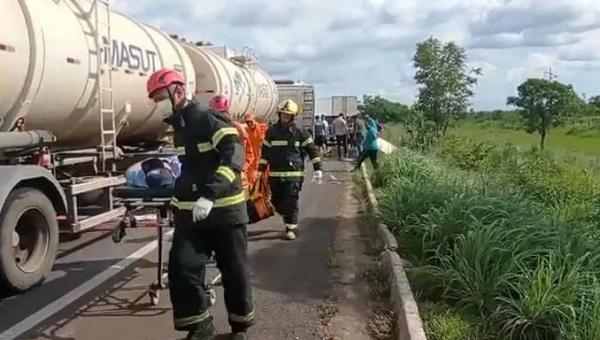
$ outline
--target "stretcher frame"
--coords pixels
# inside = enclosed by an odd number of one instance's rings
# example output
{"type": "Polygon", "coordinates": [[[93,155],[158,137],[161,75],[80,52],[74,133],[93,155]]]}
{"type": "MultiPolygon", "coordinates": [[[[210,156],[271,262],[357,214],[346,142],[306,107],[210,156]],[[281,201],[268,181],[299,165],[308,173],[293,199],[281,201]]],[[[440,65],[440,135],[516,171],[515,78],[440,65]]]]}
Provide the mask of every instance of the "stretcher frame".
{"type": "MultiPolygon", "coordinates": [[[[124,216],[112,233],[112,240],[116,243],[120,243],[126,235],[126,229],[138,227],[135,218],[135,212],[142,210],[151,210],[156,213],[158,250],[157,253],[156,281],[151,284],[146,293],[149,297],[151,305],[157,306],[160,300],[160,291],[168,287],[168,273],[163,263],[163,252],[164,228],[174,228],[174,220],[172,212],[171,197],[162,196],[158,197],[154,197],[150,195],[141,195],[144,193],[153,191],[151,190],[146,191],[142,188],[122,187],[115,190],[115,197],[119,198],[121,203],[126,209],[124,216]],[[119,189],[130,190],[129,192],[138,192],[141,194],[136,196],[130,195],[119,195],[119,189]]],[[[209,283],[205,285],[205,291],[212,307],[216,302],[216,294],[213,286],[221,284],[221,273],[219,272],[209,283]]],[[[216,266],[213,258],[211,258],[210,266],[216,266]]]]}

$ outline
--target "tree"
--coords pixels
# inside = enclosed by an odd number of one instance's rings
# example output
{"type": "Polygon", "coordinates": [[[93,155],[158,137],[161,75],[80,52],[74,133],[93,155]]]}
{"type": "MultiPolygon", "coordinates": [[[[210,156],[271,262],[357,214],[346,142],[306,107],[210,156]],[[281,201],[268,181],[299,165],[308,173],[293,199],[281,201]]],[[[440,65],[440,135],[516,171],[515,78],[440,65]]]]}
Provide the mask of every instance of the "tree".
{"type": "Polygon", "coordinates": [[[435,125],[437,133],[445,136],[449,124],[454,120],[464,117],[468,111],[470,104],[470,99],[474,94],[472,88],[477,83],[477,79],[482,73],[480,68],[468,70],[466,63],[467,57],[465,49],[452,42],[444,44],[438,39],[430,38],[425,41],[417,44],[417,49],[413,59],[414,65],[417,70],[415,74],[415,80],[419,87],[416,108],[422,112],[427,120],[431,120],[435,125]]]}
{"type": "Polygon", "coordinates": [[[590,97],[588,103],[593,106],[599,109],[600,109],[600,95],[598,95],[590,97]]]}
{"type": "Polygon", "coordinates": [[[393,102],[379,96],[375,96],[363,95],[363,104],[359,105],[359,110],[363,113],[365,113],[383,123],[404,123],[409,115],[411,115],[411,108],[400,103],[393,102]]]}
{"type": "Polygon", "coordinates": [[[520,108],[520,112],[523,119],[525,130],[529,133],[538,133],[540,136],[540,149],[544,149],[546,138],[551,128],[559,125],[574,112],[577,112],[583,103],[571,85],[563,84],[557,81],[551,81],[543,79],[529,79],[518,87],[518,97],[507,97],[507,105],[514,106],[520,108]]]}

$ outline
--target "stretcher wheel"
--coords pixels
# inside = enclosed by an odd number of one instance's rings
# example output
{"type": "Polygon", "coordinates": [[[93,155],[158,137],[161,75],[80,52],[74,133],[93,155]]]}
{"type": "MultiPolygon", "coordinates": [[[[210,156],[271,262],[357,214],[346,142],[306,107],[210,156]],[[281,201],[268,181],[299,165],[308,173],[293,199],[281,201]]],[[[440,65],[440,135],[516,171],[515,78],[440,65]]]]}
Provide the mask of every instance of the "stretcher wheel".
{"type": "Polygon", "coordinates": [[[209,302],[209,306],[213,307],[216,303],[216,291],[212,288],[210,288],[205,291],[206,298],[207,297],[209,302]]]}
{"type": "Polygon", "coordinates": [[[169,287],[168,273],[166,271],[162,273],[161,279],[161,283],[162,287],[166,289],[167,288],[169,287]]]}
{"type": "Polygon", "coordinates": [[[112,237],[113,242],[118,243],[120,243],[126,234],[126,225],[124,221],[121,221],[115,229],[113,230],[112,237]]]}
{"type": "Polygon", "coordinates": [[[157,306],[159,304],[160,296],[160,292],[157,290],[151,289],[148,293],[148,295],[150,299],[150,301],[153,306],[157,306]]]}

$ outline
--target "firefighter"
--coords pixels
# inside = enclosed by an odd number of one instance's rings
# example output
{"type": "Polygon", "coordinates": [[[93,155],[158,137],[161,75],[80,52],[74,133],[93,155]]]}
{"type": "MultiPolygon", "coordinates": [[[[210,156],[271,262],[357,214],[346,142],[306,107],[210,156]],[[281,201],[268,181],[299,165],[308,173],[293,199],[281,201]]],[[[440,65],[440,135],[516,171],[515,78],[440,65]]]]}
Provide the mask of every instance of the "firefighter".
{"type": "Polygon", "coordinates": [[[244,162],[244,153],[237,130],[227,116],[201,105],[193,99],[187,99],[184,78],[174,70],[162,69],[152,74],[147,83],[148,96],[157,104],[157,110],[165,113],[164,121],[173,127],[175,145],[182,165],[181,174],[176,180],[172,202],[174,212],[175,228],[169,260],[169,288],[173,308],[174,326],[176,330],[189,331],[186,339],[203,340],[215,339],[215,330],[208,308],[210,302],[204,287],[206,266],[213,251],[221,274],[228,317],[234,339],[246,339],[246,330],[253,324],[254,312],[247,260],[247,240],[246,225],[248,220],[245,197],[241,189],[240,173],[244,162]]]}
{"type": "Polygon", "coordinates": [[[270,126],[263,141],[262,156],[259,166],[259,175],[269,166],[270,185],[273,205],[278,213],[283,216],[285,231],[285,238],[289,240],[295,240],[298,232],[298,201],[304,178],[304,159],[307,154],[312,161],[314,170],[313,181],[320,182],[322,178],[322,168],[318,150],[309,133],[296,125],[294,121],[298,113],[298,106],[293,100],[285,100],[279,105],[277,110],[279,118],[275,124],[270,126]]]}

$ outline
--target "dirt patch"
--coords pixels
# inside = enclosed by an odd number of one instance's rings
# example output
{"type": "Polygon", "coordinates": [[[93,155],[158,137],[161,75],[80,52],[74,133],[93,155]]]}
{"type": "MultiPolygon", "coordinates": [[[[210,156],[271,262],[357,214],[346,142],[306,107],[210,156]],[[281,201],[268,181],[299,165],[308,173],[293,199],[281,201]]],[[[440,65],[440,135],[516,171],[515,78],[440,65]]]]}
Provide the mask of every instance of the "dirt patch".
{"type": "Polygon", "coordinates": [[[369,285],[369,305],[370,313],[367,328],[370,334],[374,339],[381,340],[390,340],[394,339],[393,332],[393,319],[394,315],[389,305],[389,289],[387,283],[387,275],[381,261],[378,257],[370,257],[370,261],[365,269],[363,274],[369,285]]]}
{"type": "Polygon", "coordinates": [[[388,274],[382,261],[379,255],[383,249],[375,228],[377,222],[375,218],[366,211],[367,202],[364,198],[366,194],[362,180],[362,176],[354,176],[354,184],[353,197],[360,202],[360,208],[359,229],[364,240],[364,254],[367,260],[363,268],[363,276],[368,283],[369,289],[369,319],[367,327],[369,333],[373,339],[382,340],[390,340],[394,339],[393,331],[394,329],[394,314],[390,305],[388,279],[388,274]]]}
{"type": "Polygon", "coordinates": [[[322,323],[325,327],[325,335],[324,340],[352,340],[391,339],[391,323],[390,310],[384,302],[386,294],[385,290],[386,280],[383,270],[377,262],[378,254],[373,248],[373,240],[367,233],[361,213],[361,205],[353,194],[353,189],[350,182],[346,188],[345,194],[340,201],[344,202],[340,207],[338,222],[334,243],[330,251],[328,261],[329,266],[332,271],[333,282],[330,294],[321,307],[321,315],[322,323]]]}
{"type": "Polygon", "coordinates": [[[339,310],[337,305],[338,301],[337,296],[330,294],[325,300],[319,309],[319,315],[321,319],[322,326],[328,327],[331,320],[338,312],[339,310]]]}

